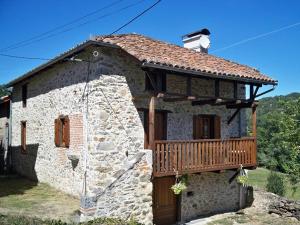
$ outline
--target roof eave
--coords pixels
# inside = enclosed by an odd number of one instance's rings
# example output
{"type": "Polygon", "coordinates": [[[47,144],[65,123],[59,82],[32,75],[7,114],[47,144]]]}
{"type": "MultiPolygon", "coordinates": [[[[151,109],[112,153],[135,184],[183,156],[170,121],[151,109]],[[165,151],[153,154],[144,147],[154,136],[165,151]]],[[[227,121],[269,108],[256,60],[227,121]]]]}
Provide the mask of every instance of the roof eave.
{"type": "Polygon", "coordinates": [[[74,48],[71,49],[52,59],[41,65],[30,71],[6,84],[5,87],[11,87],[16,84],[30,77],[52,65],[61,61],[68,57],[69,57],[75,54],[92,45],[110,47],[117,48],[121,48],[118,46],[113,44],[95,41],[93,40],[88,40],[79,45],[74,48]]]}
{"type": "Polygon", "coordinates": [[[201,72],[201,71],[178,68],[166,65],[155,64],[146,62],[145,61],[142,65],[143,68],[152,68],[166,70],[172,72],[180,73],[185,74],[191,75],[200,76],[213,79],[217,79],[230,80],[238,81],[242,83],[246,83],[257,84],[262,85],[260,84],[267,85],[277,85],[277,81],[267,81],[255,79],[251,78],[239,77],[236,75],[224,74],[220,74],[208,72],[201,72]]]}

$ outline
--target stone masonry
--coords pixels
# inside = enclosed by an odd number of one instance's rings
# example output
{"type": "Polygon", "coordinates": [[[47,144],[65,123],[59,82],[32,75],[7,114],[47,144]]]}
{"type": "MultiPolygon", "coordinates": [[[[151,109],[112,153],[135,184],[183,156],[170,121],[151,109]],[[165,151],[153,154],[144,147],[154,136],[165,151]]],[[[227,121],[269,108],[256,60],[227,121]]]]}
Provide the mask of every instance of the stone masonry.
{"type": "Polygon", "coordinates": [[[235,180],[231,183],[229,183],[229,179],[232,177],[235,172],[231,171],[227,171],[219,174],[210,172],[199,174],[190,175],[188,179],[189,184],[187,190],[182,194],[181,203],[181,221],[187,221],[196,218],[200,216],[210,215],[216,213],[238,210],[240,202],[239,196],[240,186],[235,180]]]}
{"type": "MultiPolygon", "coordinates": [[[[14,86],[12,97],[12,125],[13,165],[16,171],[31,178],[51,185],[70,194],[81,197],[81,209],[83,213],[82,219],[90,219],[95,217],[112,216],[127,218],[132,217],[145,224],[152,224],[152,183],[151,178],[152,172],[151,151],[144,150],[143,112],[138,112],[138,108],[148,108],[149,102],[149,96],[144,92],[145,86],[145,73],[141,69],[138,61],[121,50],[104,47],[86,49],[76,57],[92,59],[92,63],[82,62],[66,62],[60,63],[14,86]],[[71,140],[69,149],[54,147],[54,120],[61,115],[68,115],[70,119],[71,140]],[[27,154],[22,154],[20,150],[21,131],[19,126],[21,121],[27,121],[27,154]],[[28,83],[28,99],[26,108],[22,108],[21,93],[21,88],[24,83],[28,83]],[[69,159],[72,154],[78,155],[79,161],[75,164],[69,159]],[[98,58],[90,58],[94,49],[100,53],[98,58]]],[[[196,114],[213,114],[221,116],[221,138],[236,137],[245,135],[246,131],[244,110],[228,126],[227,121],[234,111],[221,106],[215,107],[210,106],[192,107],[189,102],[169,103],[158,100],[157,109],[163,109],[171,111],[168,115],[167,139],[192,139],[192,116],[196,114]]],[[[213,201],[217,204],[224,204],[223,208],[218,206],[216,210],[235,210],[235,199],[239,194],[236,188],[227,187],[228,174],[215,174],[205,173],[200,176],[196,175],[191,176],[191,189],[197,198],[194,202],[190,204],[190,198],[182,197],[182,212],[185,219],[207,213],[204,209],[204,202],[213,201]],[[228,195],[232,197],[232,202],[222,203],[229,200],[225,197],[218,200],[209,192],[205,194],[200,194],[204,189],[208,191],[207,185],[215,182],[218,187],[214,190],[222,196],[228,195]]],[[[204,95],[210,95],[214,84],[208,80],[192,78],[192,91],[204,95]]],[[[185,90],[185,84],[181,77],[167,74],[167,90],[172,92],[185,90]]],[[[220,93],[224,96],[233,96],[233,89],[228,82],[220,82],[220,93]]],[[[244,85],[240,85],[238,91],[240,98],[245,96],[244,85]]],[[[211,205],[212,212],[215,205],[211,205]]]]}

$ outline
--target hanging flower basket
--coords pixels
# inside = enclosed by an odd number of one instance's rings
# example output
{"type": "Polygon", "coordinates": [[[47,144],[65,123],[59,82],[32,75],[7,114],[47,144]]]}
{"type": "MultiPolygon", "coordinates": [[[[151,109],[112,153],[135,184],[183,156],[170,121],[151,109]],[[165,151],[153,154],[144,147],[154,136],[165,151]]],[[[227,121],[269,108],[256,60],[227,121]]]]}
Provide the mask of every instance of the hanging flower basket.
{"type": "Polygon", "coordinates": [[[239,175],[237,178],[237,182],[240,184],[245,185],[248,183],[248,177],[245,175],[239,175]]]}
{"type": "Polygon", "coordinates": [[[240,167],[240,175],[236,177],[237,183],[238,183],[242,185],[247,185],[248,183],[248,177],[244,169],[243,168],[242,164],[240,167]]]}
{"type": "Polygon", "coordinates": [[[178,195],[180,194],[185,190],[187,189],[187,179],[188,179],[187,175],[184,175],[179,178],[178,173],[176,175],[176,181],[174,185],[172,185],[171,190],[175,193],[173,194],[178,195]]]}

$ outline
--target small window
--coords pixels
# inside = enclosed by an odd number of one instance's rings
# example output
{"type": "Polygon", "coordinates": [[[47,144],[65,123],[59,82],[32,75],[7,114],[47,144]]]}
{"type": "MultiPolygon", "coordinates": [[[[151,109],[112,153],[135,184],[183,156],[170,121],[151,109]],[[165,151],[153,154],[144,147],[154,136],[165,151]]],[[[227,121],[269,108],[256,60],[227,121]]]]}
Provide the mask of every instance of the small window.
{"type": "Polygon", "coordinates": [[[26,153],[26,121],[22,121],[21,124],[21,151],[22,153],[26,153]]]}
{"type": "Polygon", "coordinates": [[[26,107],[27,105],[27,93],[28,85],[26,84],[25,83],[22,87],[22,103],[23,107],[26,107]]]}
{"type": "Polygon", "coordinates": [[[221,121],[219,116],[213,115],[195,115],[193,119],[193,133],[194,139],[219,139],[221,134],[221,121]]]}
{"type": "Polygon", "coordinates": [[[57,119],[55,119],[55,143],[56,147],[63,147],[67,148],[69,147],[70,139],[70,124],[68,116],[61,116],[57,119]]]}

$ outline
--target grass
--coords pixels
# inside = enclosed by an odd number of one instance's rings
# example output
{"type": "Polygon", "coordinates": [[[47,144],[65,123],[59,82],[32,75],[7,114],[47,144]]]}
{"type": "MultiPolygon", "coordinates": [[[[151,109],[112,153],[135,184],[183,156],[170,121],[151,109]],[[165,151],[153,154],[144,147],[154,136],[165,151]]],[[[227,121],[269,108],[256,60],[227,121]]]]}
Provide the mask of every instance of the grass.
{"type": "Polygon", "coordinates": [[[1,215],[0,213],[0,224],[3,225],[142,225],[133,220],[127,221],[115,218],[102,218],[96,219],[92,221],[84,222],[78,224],[74,223],[69,223],[63,222],[59,220],[51,220],[47,219],[41,220],[43,219],[29,217],[21,216],[13,216],[1,215]]]}
{"type": "MultiPolygon", "coordinates": [[[[249,180],[249,184],[252,186],[264,189],[265,190],[266,189],[267,179],[271,171],[267,169],[263,168],[258,168],[255,170],[250,170],[248,174],[249,180]]],[[[289,181],[287,177],[287,175],[285,175],[286,177],[286,192],[285,197],[287,197],[289,199],[296,200],[300,200],[300,186],[298,183],[298,187],[297,190],[293,196],[292,186],[289,181]]]]}
{"type": "Polygon", "coordinates": [[[209,225],[235,225],[239,224],[250,225],[248,224],[255,225],[270,225],[268,224],[277,225],[295,225],[300,223],[290,218],[286,218],[282,217],[274,218],[272,215],[260,213],[256,213],[258,214],[248,215],[238,214],[224,218],[212,221],[206,224],[209,225]]]}
{"type": "Polygon", "coordinates": [[[79,200],[75,198],[65,194],[45,184],[41,183],[37,184],[38,183],[19,177],[0,177],[0,214],[9,215],[24,215],[34,217],[39,217],[43,219],[47,219],[51,217],[51,219],[60,219],[64,221],[70,221],[79,207],[79,200]]]}
{"type": "MultiPolygon", "coordinates": [[[[79,200],[54,189],[46,184],[34,182],[21,177],[13,176],[15,177],[0,177],[0,225],[73,225],[77,224],[73,222],[75,215],[78,211],[79,205],[79,200]]],[[[92,221],[78,224],[81,225],[138,225],[138,223],[133,219],[126,221],[116,218],[99,218],[92,221]]]]}

